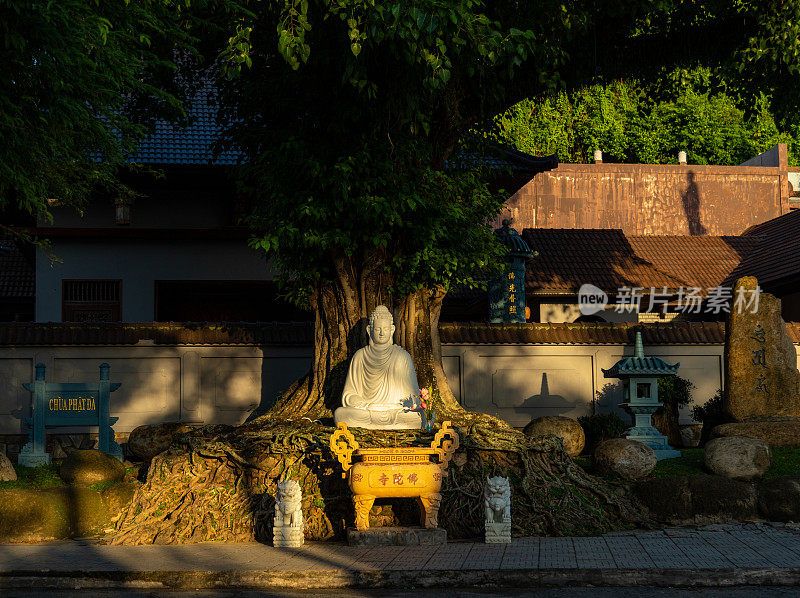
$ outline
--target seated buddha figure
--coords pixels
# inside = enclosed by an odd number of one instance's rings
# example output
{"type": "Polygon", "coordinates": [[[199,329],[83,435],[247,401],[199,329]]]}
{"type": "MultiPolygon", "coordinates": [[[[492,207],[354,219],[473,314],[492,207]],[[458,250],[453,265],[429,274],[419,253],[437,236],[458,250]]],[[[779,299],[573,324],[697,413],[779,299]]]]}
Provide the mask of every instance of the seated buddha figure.
{"type": "Polygon", "coordinates": [[[415,398],[419,391],[414,365],[410,355],[400,346],[393,344],[393,335],[395,328],[392,315],[385,306],[378,306],[371,315],[367,331],[369,338],[369,345],[358,350],[353,357],[349,366],[342,397],[342,406],[334,410],[335,423],[345,422],[348,426],[372,429],[421,429],[422,420],[420,412],[410,410],[417,406],[415,398]]]}

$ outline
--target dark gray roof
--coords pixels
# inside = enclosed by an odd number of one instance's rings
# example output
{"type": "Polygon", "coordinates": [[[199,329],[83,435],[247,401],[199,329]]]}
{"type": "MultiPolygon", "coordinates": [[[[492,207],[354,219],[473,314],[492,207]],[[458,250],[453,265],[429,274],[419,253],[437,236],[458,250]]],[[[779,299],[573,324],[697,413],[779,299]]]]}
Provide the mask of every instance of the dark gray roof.
{"type": "Polygon", "coordinates": [[[26,259],[16,244],[8,240],[0,240],[0,299],[26,299],[34,297],[35,287],[35,273],[33,265],[26,259]]]}
{"type": "Polygon", "coordinates": [[[208,81],[200,86],[196,93],[183,104],[188,118],[187,124],[183,125],[163,120],[157,121],[153,132],[142,141],[138,153],[130,160],[137,163],[165,165],[170,164],[193,165],[235,165],[242,155],[234,150],[225,150],[215,157],[214,146],[221,137],[222,127],[216,122],[219,109],[218,96],[212,82],[208,81]]]}

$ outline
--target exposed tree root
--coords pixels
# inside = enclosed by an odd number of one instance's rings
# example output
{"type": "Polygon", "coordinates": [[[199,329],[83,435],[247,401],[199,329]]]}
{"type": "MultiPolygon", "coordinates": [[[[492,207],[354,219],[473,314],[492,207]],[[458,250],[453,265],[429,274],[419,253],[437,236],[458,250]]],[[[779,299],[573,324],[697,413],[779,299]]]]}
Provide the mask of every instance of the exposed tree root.
{"type": "MultiPolygon", "coordinates": [[[[308,420],[277,421],[265,416],[238,428],[209,426],[180,437],[173,448],[153,459],[145,482],[118,521],[112,544],[188,543],[206,541],[270,541],[275,489],[280,479],[297,479],[303,490],[303,509],[307,524],[306,537],[317,541],[342,536],[345,526],[353,524],[352,496],[328,444],[333,429],[308,420]]],[[[487,475],[507,475],[511,478],[513,534],[518,535],[540,535],[591,534],[649,522],[621,488],[588,475],[565,454],[557,437],[530,439],[496,419],[467,412],[454,422],[463,443],[450,465],[445,483],[439,521],[452,538],[479,537],[483,530],[483,487],[487,475]]],[[[353,429],[361,446],[429,446],[434,434],[416,431],[373,431],[353,429]]],[[[377,505],[375,522],[396,523],[399,512],[387,515],[384,507],[377,505]]]]}

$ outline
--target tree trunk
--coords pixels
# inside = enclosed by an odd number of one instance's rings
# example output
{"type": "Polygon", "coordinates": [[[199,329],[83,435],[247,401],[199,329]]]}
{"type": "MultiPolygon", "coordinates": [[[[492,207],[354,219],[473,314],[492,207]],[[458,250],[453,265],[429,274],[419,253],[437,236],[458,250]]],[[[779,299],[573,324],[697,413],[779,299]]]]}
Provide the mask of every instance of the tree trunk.
{"type": "Polygon", "coordinates": [[[443,368],[438,323],[445,291],[441,288],[422,288],[405,297],[392,298],[389,291],[391,281],[382,268],[385,257],[379,250],[362,253],[359,259],[341,254],[331,254],[337,276],[334,284],[316,285],[311,300],[315,315],[313,362],[310,371],[287,390],[268,411],[269,416],[291,419],[302,417],[313,419],[332,417],[332,413],[341,403],[341,396],[350,360],[355,352],[367,344],[366,326],[371,313],[379,305],[384,305],[393,313],[396,329],[393,341],[408,351],[412,358],[420,387],[434,386],[434,408],[440,416],[452,416],[463,411],[449,387],[443,368]]]}

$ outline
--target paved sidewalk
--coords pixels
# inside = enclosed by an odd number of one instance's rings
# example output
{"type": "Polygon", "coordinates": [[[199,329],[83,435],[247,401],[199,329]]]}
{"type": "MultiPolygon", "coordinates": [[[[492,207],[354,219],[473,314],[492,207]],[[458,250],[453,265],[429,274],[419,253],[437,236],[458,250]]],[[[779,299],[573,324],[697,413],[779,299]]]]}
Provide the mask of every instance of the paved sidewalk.
{"type": "Polygon", "coordinates": [[[84,587],[187,588],[240,587],[249,588],[434,587],[464,585],[516,587],[582,585],[722,586],[755,584],[800,585],[800,527],[771,524],[729,524],[699,528],[615,533],[597,537],[521,538],[506,546],[455,541],[439,547],[395,547],[363,548],[331,543],[310,543],[300,549],[279,549],[259,544],[224,544],[210,543],[174,546],[110,546],[80,541],[27,545],[0,545],[0,588],[44,587],[61,588],[84,587]]]}

